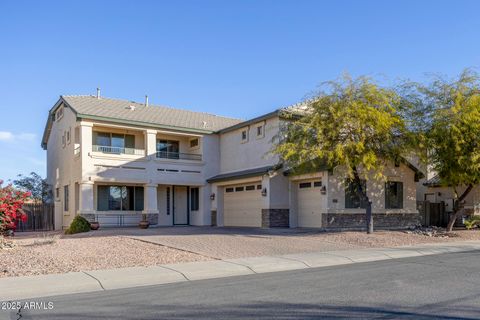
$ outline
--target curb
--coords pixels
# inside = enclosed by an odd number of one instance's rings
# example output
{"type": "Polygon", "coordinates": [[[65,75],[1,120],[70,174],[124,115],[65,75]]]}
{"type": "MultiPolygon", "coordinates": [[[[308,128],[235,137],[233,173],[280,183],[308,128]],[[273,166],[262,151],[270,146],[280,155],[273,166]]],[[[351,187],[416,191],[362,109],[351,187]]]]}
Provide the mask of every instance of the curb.
{"type": "Polygon", "coordinates": [[[302,253],[286,255],[204,261],[175,264],[170,264],[147,267],[137,267],[65,273],[35,276],[28,276],[5,278],[0,279],[0,301],[5,301],[61,295],[119,289],[208,279],[264,273],[296,270],[366,262],[404,258],[439,254],[480,250],[480,241],[464,241],[439,244],[430,244],[402,247],[362,249],[324,252],[302,253]]]}

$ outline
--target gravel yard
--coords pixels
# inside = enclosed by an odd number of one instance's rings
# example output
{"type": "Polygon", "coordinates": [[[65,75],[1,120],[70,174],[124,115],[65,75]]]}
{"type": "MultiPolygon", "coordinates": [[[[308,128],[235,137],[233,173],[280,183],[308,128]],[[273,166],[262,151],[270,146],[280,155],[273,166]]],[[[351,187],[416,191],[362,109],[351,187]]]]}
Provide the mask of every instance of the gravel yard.
{"type": "Polygon", "coordinates": [[[153,265],[208,260],[205,257],[195,254],[147,243],[132,239],[116,236],[97,237],[94,232],[89,232],[87,236],[67,236],[51,233],[46,237],[40,233],[34,236],[25,237],[18,233],[18,239],[13,240],[15,245],[12,249],[0,249],[0,277],[6,277],[71,272],[87,270],[105,269],[138,266],[149,266],[153,265]]]}
{"type": "Polygon", "coordinates": [[[455,231],[454,236],[446,238],[429,236],[403,231],[377,231],[369,236],[364,232],[320,232],[316,230],[288,229],[223,228],[205,227],[168,227],[143,230],[135,228],[115,229],[103,229],[82,234],[68,236],[55,232],[46,234],[40,233],[18,233],[13,241],[14,247],[10,249],[0,249],[0,277],[57,273],[138,266],[145,266],[206,260],[248,257],[268,255],[279,255],[306,252],[333,251],[361,248],[407,246],[417,244],[472,240],[480,240],[480,230],[469,231],[463,230],[455,231]]]}

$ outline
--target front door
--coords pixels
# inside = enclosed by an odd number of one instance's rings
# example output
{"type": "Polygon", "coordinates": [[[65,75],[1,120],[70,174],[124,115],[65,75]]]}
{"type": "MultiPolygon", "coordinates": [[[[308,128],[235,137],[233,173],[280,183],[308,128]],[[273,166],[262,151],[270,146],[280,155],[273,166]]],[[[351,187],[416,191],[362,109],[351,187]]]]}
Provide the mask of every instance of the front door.
{"type": "Polygon", "coordinates": [[[174,186],[174,204],[173,202],[174,225],[186,225],[189,223],[188,216],[188,192],[187,187],[183,186],[174,186]]]}

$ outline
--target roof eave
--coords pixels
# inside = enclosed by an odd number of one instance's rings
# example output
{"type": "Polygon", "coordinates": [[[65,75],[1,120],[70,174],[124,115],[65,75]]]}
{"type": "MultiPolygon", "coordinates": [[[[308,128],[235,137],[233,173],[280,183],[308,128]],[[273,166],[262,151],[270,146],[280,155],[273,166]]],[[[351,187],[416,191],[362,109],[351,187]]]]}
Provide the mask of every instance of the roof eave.
{"type": "Polygon", "coordinates": [[[214,133],[216,133],[220,134],[236,130],[255,123],[275,117],[280,115],[280,109],[278,109],[274,111],[257,117],[249,120],[244,121],[229,127],[218,130],[214,133]]]}
{"type": "Polygon", "coordinates": [[[162,129],[172,130],[193,133],[210,134],[215,132],[212,130],[206,130],[190,128],[173,126],[165,125],[161,125],[147,122],[131,120],[126,120],[108,117],[91,115],[85,114],[77,114],[77,119],[81,120],[83,119],[104,121],[113,123],[134,125],[153,128],[162,129]]]}
{"type": "Polygon", "coordinates": [[[52,120],[52,114],[54,114],[55,113],[57,108],[63,103],[65,104],[76,113],[75,109],[72,108],[63,98],[63,96],[60,96],[60,97],[54,105],[49,111],[48,113],[48,117],[44,130],[42,137],[42,141],[41,146],[44,150],[46,150],[51,129],[53,121],[52,120]]]}

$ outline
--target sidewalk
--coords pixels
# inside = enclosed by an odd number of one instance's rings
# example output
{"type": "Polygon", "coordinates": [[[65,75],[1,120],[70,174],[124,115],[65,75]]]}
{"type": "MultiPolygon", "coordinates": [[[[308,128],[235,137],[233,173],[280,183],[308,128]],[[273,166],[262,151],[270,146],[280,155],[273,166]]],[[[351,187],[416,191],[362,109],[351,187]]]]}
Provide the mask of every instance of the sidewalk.
{"type": "Polygon", "coordinates": [[[197,280],[293,270],[331,266],[364,262],[422,256],[446,253],[480,250],[480,241],[463,241],[438,244],[428,244],[404,247],[345,250],[313,253],[302,253],[277,256],[269,256],[194,262],[177,264],[171,264],[148,267],[139,267],[104,270],[87,271],[70,273],[6,278],[0,279],[0,301],[25,299],[68,294],[99,291],[197,280]]]}

